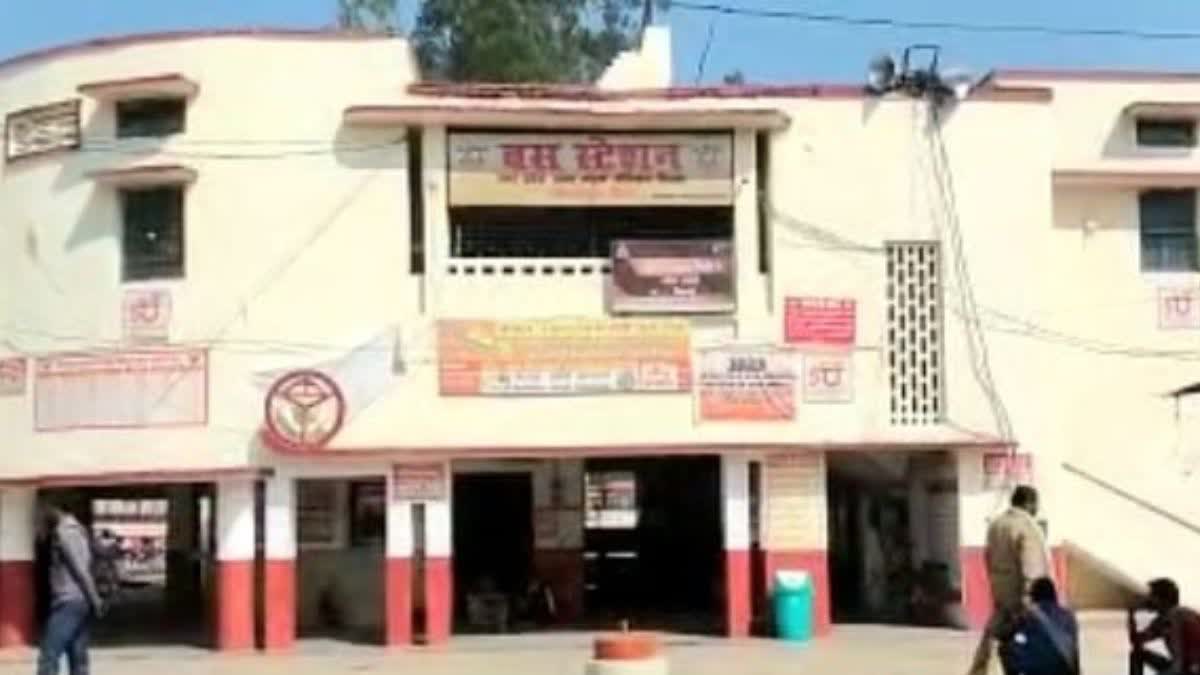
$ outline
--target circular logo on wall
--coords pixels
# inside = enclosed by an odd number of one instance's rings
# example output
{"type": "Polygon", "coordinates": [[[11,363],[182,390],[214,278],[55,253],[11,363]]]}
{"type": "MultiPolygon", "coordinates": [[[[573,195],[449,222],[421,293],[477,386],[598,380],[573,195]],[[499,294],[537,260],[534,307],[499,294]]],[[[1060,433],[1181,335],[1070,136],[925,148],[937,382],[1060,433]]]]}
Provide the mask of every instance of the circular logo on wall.
{"type": "Polygon", "coordinates": [[[301,370],[287,373],[273,383],[267,394],[265,402],[265,441],[274,447],[286,450],[317,450],[326,446],[339,432],[345,420],[346,405],[344,396],[333,379],[321,372],[312,370],[301,370]]]}

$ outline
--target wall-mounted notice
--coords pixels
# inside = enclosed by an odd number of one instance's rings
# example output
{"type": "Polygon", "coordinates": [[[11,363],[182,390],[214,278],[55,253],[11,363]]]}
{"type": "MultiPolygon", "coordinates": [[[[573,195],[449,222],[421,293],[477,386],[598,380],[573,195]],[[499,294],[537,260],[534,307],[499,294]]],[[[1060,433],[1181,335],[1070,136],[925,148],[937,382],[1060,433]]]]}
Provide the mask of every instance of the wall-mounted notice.
{"type": "Polygon", "coordinates": [[[826,349],[847,350],[854,347],[856,336],[856,301],[852,299],[807,297],[790,297],[785,300],[784,333],[786,343],[826,349]]]}
{"type": "Polygon", "coordinates": [[[28,359],[24,357],[13,357],[11,358],[0,359],[0,397],[24,397],[27,391],[28,369],[28,359]]]}
{"type": "Polygon", "coordinates": [[[1160,288],[1158,299],[1158,318],[1160,330],[1200,330],[1200,288],[1180,287],[1182,288],[1160,288]]]}
{"type": "Polygon", "coordinates": [[[767,512],[767,546],[769,550],[818,550],[826,548],[827,532],[825,469],[822,452],[771,455],[767,458],[765,479],[767,512]]]}
{"type": "Polygon", "coordinates": [[[1003,487],[1030,483],[1033,479],[1033,467],[1032,456],[1028,454],[1004,453],[986,453],[982,457],[985,488],[990,489],[999,489],[1003,487]]]}
{"type": "Polygon", "coordinates": [[[169,291],[165,289],[135,289],[126,291],[123,304],[123,319],[125,338],[129,343],[164,343],[168,341],[172,314],[172,299],[169,291]]]}
{"type": "Polygon", "coordinates": [[[5,155],[7,161],[31,157],[63,149],[77,149],[80,145],[81,136],[80,123],[80,100],[74,99],[25,109],[10,113],[6,116],[5,155]]]}
{"type": "Polygon", "coordinates": [[[848,354],[817,354],[807,354],[804,359],[804,399],[806,403],[848,403],[854,401],[854,389],[852,356],[848,354]]]}
{"type": "Polygon", "coordinates": [[[86,429],[166,427],[207,424],[208,402],[208,352],[202,349],[132,351],[96,354],[55,355],[37,359],[35,371],[35,428],[42,432],[86,429]]]}
{"type": "Polygon", "coordinates": [[[702,352],[699,379],[699,397],[700,419],[706,421],[785,421],[795,418],[795,374],[792,353],[772,348],[741,347],[713,349],[702,352]]]}
{"type": "Polygon", "coordinates": [[[396,501],[441,501],[447,498],[447,481],[446,464],[437,462],[414,464],[398,464],[393,467],[394,490],[392,498],[396,501]]]}

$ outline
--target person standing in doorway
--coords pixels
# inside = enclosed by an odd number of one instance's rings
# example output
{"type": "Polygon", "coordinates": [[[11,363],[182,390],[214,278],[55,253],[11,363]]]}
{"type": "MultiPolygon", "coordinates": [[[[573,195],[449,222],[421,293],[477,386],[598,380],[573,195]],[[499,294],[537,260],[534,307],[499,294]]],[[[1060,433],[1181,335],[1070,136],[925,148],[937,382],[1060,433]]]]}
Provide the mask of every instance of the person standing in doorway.
{"type": "Polygon", "coordinates": [[[37,675],[57,675],[61,659],[65,655],[68,662],[70,675],[89,675],[88,639],[91,621],[104,613],[103,603],[91,572],[92,555],[90,538],[85,528],[67,511],[55,504],[43,503],[39,508],[39,526],[46,536],[49,552],[49,614],[43,629],[37,665],[37,675]]]}
{"type": "Polygon", "coordinates": [[[1022,485],[1015,488],[1010,501],[1010,508],[993,520],[988,529],[985,558],[993,602],[993,610],[975,653],[969,675],[986,675],[997,645],[1011,639],[1018,622],[1031,606],[1029,594],[1034,581],[1042,577],[1051,578],[1051,564],[1044,533],[1035,519],[1038,511],[1038,493],[1032,486],[1022,485]]]}

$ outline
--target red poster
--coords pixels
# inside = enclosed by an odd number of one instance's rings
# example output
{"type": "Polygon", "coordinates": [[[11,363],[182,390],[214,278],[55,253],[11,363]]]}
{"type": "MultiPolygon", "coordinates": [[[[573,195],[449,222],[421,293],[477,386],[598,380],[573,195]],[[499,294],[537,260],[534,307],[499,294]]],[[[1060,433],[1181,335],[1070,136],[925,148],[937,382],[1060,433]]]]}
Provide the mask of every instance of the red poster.
{"type": "Polygon", "coordinates": [[[792,297],[785,300],[785,341],[790,344],[800,344],[823,347],[852,348],[856,338],[856,301],[852,299],[801,297],[792,297]]]}

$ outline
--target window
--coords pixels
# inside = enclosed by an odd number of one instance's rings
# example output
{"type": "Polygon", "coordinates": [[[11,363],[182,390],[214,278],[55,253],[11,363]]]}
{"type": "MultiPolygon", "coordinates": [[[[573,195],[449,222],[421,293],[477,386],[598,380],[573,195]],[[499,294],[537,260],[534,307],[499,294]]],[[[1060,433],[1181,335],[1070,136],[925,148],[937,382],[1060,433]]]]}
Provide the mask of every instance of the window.
{"type": "Polygon", "coordinates": [[[1196,191],[1191,189],[1148,190],[1139,196],[1139,211],[1142,270],[1155,272],[1176,271],[1194,271],[1198,269],[1196,218],[1196,191]]]}
{"type": "Polygon", "coordinates": [[[123,227],[122,247],[123,255],[123,279],[127,281],[178,278],[184,277],[184,229],[183,214],[184,186],[171,186],[146,189],[122,191],[123,227]]]}
{"type": "Polygon", "coordinates": [[[1194,147],[1196,143],[1196,121],[1189,119],[1138,119],[1136,123],[1136,140],[1138,145],[1156,147],[1194,147]]]}
{"type": "Polygon", "coordinates": [[[886,263],[887,350],[891,420],[894,425],[915,426],[935,424],[943,420],[943,396],[942,319],[940,250],[937,243],[929,242],[887,244],[886,263]]]}
{"type": "Polygon", "coordinates": [[[424,233],[424,196],[422,144],[422,130],[418,128],[410,128],[407,133],[408,172],[410,232],[410,273],[416,275],[423,274],[425,270],[424,233]]]}
{"type": "Polygon", "coordinates": [[[732,237],[732,210],[726,207],[568,208],[528,208],[518,207],[484,208],[452,208],[451,256],[459,258],[609,258],[612,242],[619,239],[728,239],[732,237]]]}
{"type": "Polygon", "coordinates": [[[117,103],[117,138],[160,137],[183,132],[185,128],[186,102],[183,98],[149,98],[123,101],[117,103]]]}

